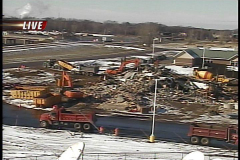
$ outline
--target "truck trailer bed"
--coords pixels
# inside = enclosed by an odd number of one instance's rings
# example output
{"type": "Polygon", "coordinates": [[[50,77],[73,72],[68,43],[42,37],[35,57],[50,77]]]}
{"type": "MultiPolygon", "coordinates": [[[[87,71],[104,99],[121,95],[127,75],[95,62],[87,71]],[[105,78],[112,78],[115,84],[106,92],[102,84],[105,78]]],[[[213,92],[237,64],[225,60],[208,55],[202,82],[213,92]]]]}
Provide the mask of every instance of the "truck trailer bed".
{"type": "Polygon", "coordinates": [[[228,131],[227,129],[217,129],[209,128],[197,127],[191,126],[190,130],[188,134],[188,136],[195,136],[204,137],[213,138],[220,139],[222,140],[227,139],[228,131]]]}
{"type": "Polygon", "coordinates": [[[90,114],[81,114],[83,115],[79,114],[75,114],[61,113],[59,117],[59,121],[72,122],[91,122],[92,120],[92,115],[90,114]]]}

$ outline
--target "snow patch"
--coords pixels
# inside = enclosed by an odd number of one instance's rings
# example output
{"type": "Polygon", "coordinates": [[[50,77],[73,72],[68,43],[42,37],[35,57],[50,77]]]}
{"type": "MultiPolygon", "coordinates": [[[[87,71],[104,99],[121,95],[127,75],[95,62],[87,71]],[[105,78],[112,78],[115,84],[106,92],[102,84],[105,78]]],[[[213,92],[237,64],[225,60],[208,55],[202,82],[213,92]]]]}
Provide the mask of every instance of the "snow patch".
{"type": "Polygon", "coordinates": [[[178,74],[190,76],[193,76],[193,68],[184,68],[181,66],[176,66],[170,65],[172,66],[165,66],[165,68],[170,69],[174,72],[178,74]]]}
{"type": "MultiPolygon", "coordinates": [[[[224,157],[227,155],[232,156],[235,154],[228,150],[206,146],[202,146],[179,143],[170,142],[162,141],[157,141],[154,143],[146,143],[149,141],[146,139],[139,139],[118,137],[111,135],[107,135],[91,134],[85,133],[82,136],[80,133],[63,130],[52,130],[48,129],[27,127],[13,126],[3,125],[3,138],[2,142],[3,146],[3,159],[17,159],[17,157],[23,158],[27,160],[33,159],[44,160],[48,160],[57,159],[65,150],[67,148],[71,146],[77,142],[85,143],[85,146],[83,159],[91,160],[95,160],[99,155],[99,159],[101,160],[124,159],[125,155],[127,156],[126,159],[138,160],[141,159],[151,159],[151,157],[155,159],[153,155],[156,155],[158,160],[168,160],[181,159],[182,156],[194,151],[199,151],[207,155],[213,155],[210,157],[204,157],[207,159],[221,158],[225,160],[232,160],[233,158],[224,157]]],[[[238,156],[238,151],[236,151],[235,155],[238,156]]]]}

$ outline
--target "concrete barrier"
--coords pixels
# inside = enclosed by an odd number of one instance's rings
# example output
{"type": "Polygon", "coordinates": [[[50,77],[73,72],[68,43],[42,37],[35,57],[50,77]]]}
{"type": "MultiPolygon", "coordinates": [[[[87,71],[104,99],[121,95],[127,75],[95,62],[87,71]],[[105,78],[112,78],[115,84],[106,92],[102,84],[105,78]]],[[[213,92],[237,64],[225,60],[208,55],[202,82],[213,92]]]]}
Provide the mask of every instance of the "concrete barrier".
{"type": "Polygon", "coordinates": [[[224,103],[223,107],[226,109],[235,109],[235,107],[233,103],[224,103]]]}
{"type": "Polygon", "coordinates": [[[235,109],[238,110],[238,103],[235,103],[234,106],[235,109]]]}

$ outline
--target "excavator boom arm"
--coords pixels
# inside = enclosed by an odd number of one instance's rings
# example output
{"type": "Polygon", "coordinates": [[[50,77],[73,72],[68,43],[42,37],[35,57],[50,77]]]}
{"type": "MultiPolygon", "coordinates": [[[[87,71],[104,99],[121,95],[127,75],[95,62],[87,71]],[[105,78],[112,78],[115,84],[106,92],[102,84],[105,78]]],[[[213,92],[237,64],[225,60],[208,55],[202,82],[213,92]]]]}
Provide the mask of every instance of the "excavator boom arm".
{"type": "Polygon", "coordinates": [[[125,66],[130,63],[135,63],[135,67],[138,67],[140,63],[140,60],[138,59],[132,59],[134,60],[130,60],[122,62],[120,66],[117,70],[112,70],[110,69],[106,71],[106,73],[111,74],[116,74],[122,72],[125,66]]]}
{"type": "Polygon", "coordinates": [[[137,67],[138,66],[140,62],[139,59],[135,59],[133,60],[129,60],[122,63],[118,70],[120,72],[122,72],[124,68],[127,64],[134,63],[135,63],[135,67],[137,67]]]}

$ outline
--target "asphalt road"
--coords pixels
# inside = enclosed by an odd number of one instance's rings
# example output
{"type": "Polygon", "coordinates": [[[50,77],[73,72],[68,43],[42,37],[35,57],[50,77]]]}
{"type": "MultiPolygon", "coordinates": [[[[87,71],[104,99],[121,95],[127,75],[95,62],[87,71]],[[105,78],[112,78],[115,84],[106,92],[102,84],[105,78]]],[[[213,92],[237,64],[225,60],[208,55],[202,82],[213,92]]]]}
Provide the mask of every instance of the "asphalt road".
{"type": "MultiPolygon", "coordinates": [[[[111,134],[115,128],[119,128],[120,132],[119,136],[126,137],[130,137],[142,139],[148,141],[148,138],[151,134],[152,121],[141,120],[130,118],[103,116],[105,117],[98,117],[97,120],[96,125],[99,129],[101,126],[105,128],[105,134],[111,134]]],[[[39,111],[30,109],[20,108],[6,104],[3,104],[3,124],[10,125],[25,126],[30,127],[39,128],[39,118],[43,111],[39,111]]],[[[180,143],[185,143],[189,144],[189,137],[187,137],[188,130],[190,125],[184,124],[171,123],[161,122],[156,122],[155,125],[154,135],[156,140],[156,142],[160,140],[173,142],[180,143]]],[[[213,140],[211,146],[214,147],[227,149],[231,148],[232,149],[237,149],[237,147],[226,143],[225,142],[213,140]]],[[[96,128],[95,132],[98,132],[96,128]]]]}
{"type": "MultiPolygon", "coordinates": [[[[97,59],[112,58],[128,56],[139,55],[144,55],[148,53],[152,53],[150,52],[140,52],[136,51],[136,52],[130,54],[128,53],[112,54],[114,55],[108,54],[110,55],[95,55],[87,57],[81,58],[76,59],[78,58],[63,59],[65,60],[68,61],[75,61],[88,60],[97,59]]],[[[27,62],[15,63],[7,64],[3,64],[3,69],[10,68],[16,68],[20,66],[20,65],[24,65],[28,67],[33,67],[33,66],[35,67],[42,66],[42,65],[44,61],[39,61],[35,62],[27,62]]],[[[165,51],[169,49],[155,49],[155,52],[165,51]]]]}

